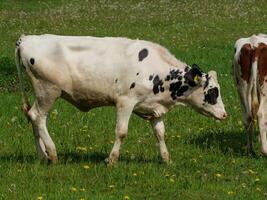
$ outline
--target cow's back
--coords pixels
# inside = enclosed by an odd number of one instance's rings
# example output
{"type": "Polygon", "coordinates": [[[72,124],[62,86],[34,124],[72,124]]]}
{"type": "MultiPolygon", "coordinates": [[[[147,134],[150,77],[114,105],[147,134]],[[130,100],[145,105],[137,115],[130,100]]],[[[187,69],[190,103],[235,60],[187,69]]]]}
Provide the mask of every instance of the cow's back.
{"type": "Polygon", "coordinates": [[[93,105],[100,106],[113,104],[121,96],[132,96],[132,98],[140,98],[135,101],[143,101],[147,98],[155,97],[152,90],[154,84],[149,79],[150,76],[156,74],[164,76],[169,73],[170,67],[185,66],[185,65],[172,56],[166,49],[159,45],[146,41],[123,38],[114,38],[108,37],[104,38],[100,38],[84,36],[80,37],[70,36],[40,35],[42,36],[26,36],[22,38],[21,46],[21,54],[24,59],[23,64],[28,67],[37,77],[50,82],[62,89],[64,95],[69,101],[93,105]]]}

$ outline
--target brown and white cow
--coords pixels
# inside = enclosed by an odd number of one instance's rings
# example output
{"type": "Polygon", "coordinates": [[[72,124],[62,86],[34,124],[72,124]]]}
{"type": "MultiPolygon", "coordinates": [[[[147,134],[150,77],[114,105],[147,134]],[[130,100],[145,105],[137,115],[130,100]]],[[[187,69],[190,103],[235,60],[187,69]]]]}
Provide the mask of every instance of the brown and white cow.
{"type": "Polygon", "coordinates": [[[202,113],[220,119],[226,119],[226,114],[220,94],[220,89],[217,79],[216,72],[212,71],[207,74],[201,71],[197,65],[189,66],[179,61],[162,46],[147,41],[108,37],[100,38],[86,36],[80,37],[68,36],[44,35],[23,36],[18,40],[16,50],[16,61],[21,87],[24,112],[32,124],[36,142],[37,150],[42,157],[55,162],[57,155],[55,145],[49,135],[46,125],[46,119],[49,111],[58,98],[62,97],[82,111],[88,111],[93,108],[101,106],[116,106],[117,111],[116,134],[116,139],[112,150],[107,160],[110,165],[118,160],[120,147],[122,140],[127,134],[129,120],[132,112],[145,119],[150,120],[152,127],[159,142],[161,155],[164,161],[169,162],[169,154],[164,139],[164,129],[163,116],[175,105],[185,104],[192,106],[202,113]],[[32,107],[30,107],[22,85],[21,72],[22,66],[26,70],[33,87],[36,99],[32,107]]]}
{"type": "Polygon", "coordinates": [[[233,64],[233,68],[236,84],[240,98],[243,111],[243,122],[246,129],[248,133],[248,155],[254,155],[252,140],[253,128],[253,124],[254,120],[258,119],[258,121],[260,132],[259,139],[261,143],[261,149],[263,154],[267,155],[267,140],[266,136],[267,126],[267,79],[267,37],[264,34],[254,35],[248,38],[242,38],[236,41],[235,46],[235,52],[233,64]]]}

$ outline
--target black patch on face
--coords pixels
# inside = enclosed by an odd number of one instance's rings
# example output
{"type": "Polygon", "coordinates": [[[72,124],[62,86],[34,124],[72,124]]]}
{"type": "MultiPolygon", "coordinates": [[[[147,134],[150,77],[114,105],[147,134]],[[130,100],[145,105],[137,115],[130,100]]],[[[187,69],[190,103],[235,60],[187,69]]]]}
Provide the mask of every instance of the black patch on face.
{"type": "Polygon", "coordinates": [[[130,89],[133,89],[135,86],[135,82],[133,82],[130,87],[130,89]]]}
{"type": "Polygon", "coordinates": [[[204,102],[206,102],[212,105],[215,105],[217,103],[217,99],[219,95],[219,91],[217,87],[215,87],[208,90],[208,91],[204,93],[204,102]]]}
{"type": "Polygon", "coordinates": [[[148,56],[148,50],[145,48],[140,51],[138,56],[139,60],[140,61],[141,61],[148,56]]]}
{"type": "Polygon", "coordinates": [[[31,58],[30,61],[30,62],[33,66],[35,62],[34,58],[31,58]]]}
{"type": "Polygon", "coordinates": [[[150,82],[153,78],[153,75],[150,75],[149,78],[150,82]]]}
{"type": "Polygon", "coordinates": [[[208,74],[205,75],[206,79],[206,82],[204,84],[204,91],[206,89],[209,84],[210,76],[209,78],[208,74]]]}
{"type": "Polygon", "coordinates": [[[137,77],[139,75],[139,71],[136,75],[137,77]]]}
{"type": "Polygon", "coordinates": [[[156,75],[153,80],[153,93],[155,94],[159,93],[159,91],[163,92],[164,91],[163,82],[159,77],[160,76],[156,75]]]}

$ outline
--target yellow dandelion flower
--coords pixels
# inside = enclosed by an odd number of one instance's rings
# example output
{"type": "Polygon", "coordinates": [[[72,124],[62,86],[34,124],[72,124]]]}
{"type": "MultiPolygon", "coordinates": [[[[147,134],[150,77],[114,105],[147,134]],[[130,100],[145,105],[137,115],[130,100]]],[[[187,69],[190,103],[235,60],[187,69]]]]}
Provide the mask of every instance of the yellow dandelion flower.
{"type": "Polygon", "coordinates": [[[124,200],[130,200],[130,197],[127,195],[125,195],[124,198],[124,200]]]}
{"type": "Polygon", "coordinates": [[[75,148],[77,149],[75,150],[80,151],[87,151],[87,149],[88,148],[79,146],[75,148]]]}
{"type": "Polygon", "coordinates": [[[37,199],[38,200],[42,200],[44,198],[42,196],[38,196],[37,199]]]}
{"type": "Polygon", "coordinates": [[[80,198],[80,200],[85,200],[85,198],[80,198]]]}
{"type": "Polygon", "coordinates": [[[80,191],[83,192],[85,191],[85,188],[81,188],[80,191]]]}
{"type": "Polygon", "coordinates": [[[82,167],[86,170],[88,170],[90,168],[89,165],[85,165],[82,167]]]}
{"type": "Polygon", "coordinates": [[[255,182],[259,182],[260,180],[261,179],[257,178],[256,177],[255,182]]]}
{"type": "Polygon", "coordinates": [[[133,176],[137,176],[137,173],[133,173],[133,176]]]}
{"type": "Polygon", "coordinates": [[[256,191],[261,192],[261,188],[257,187],[256,190],[256,191]]]}
{"type": "Polygon", "coordinates": [[[77,188],[75,187],[71,187],[71,192],[77,192],[77,188]]]}
{"type": "Polygon", "coordinates": [[[115,185],[109,185],[108,187],[112,189],[115,188],[115,185]]]}
{"type": "Polygon", "coordinates": [[[234,194],[233,191],[228,191],[227,194],[229,195],[233,195],[234,194]]]}
{"type": "Polygon", "coordinates": [[[218,173],[216,173],[215,176],[219,178],[222,177],[222,174],[218,173]]]}
{"type": "Polygon", "coordinates": [[[250,169],[247,171],[251,174],[256,174],[254,173],[256,172],[251,169],[250,169]]]}

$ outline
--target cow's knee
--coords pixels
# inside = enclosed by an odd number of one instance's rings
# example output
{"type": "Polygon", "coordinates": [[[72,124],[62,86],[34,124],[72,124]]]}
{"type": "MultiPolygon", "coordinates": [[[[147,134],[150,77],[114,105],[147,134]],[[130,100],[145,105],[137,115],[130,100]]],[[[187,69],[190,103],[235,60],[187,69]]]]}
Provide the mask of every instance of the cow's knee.
{"type": "Polygon", "coordinates": [[[117,138],[123,140],[127,135],[127,130],[128,132],[127,128],[119,128],[116,130],[116,134],[117,138]]]}

